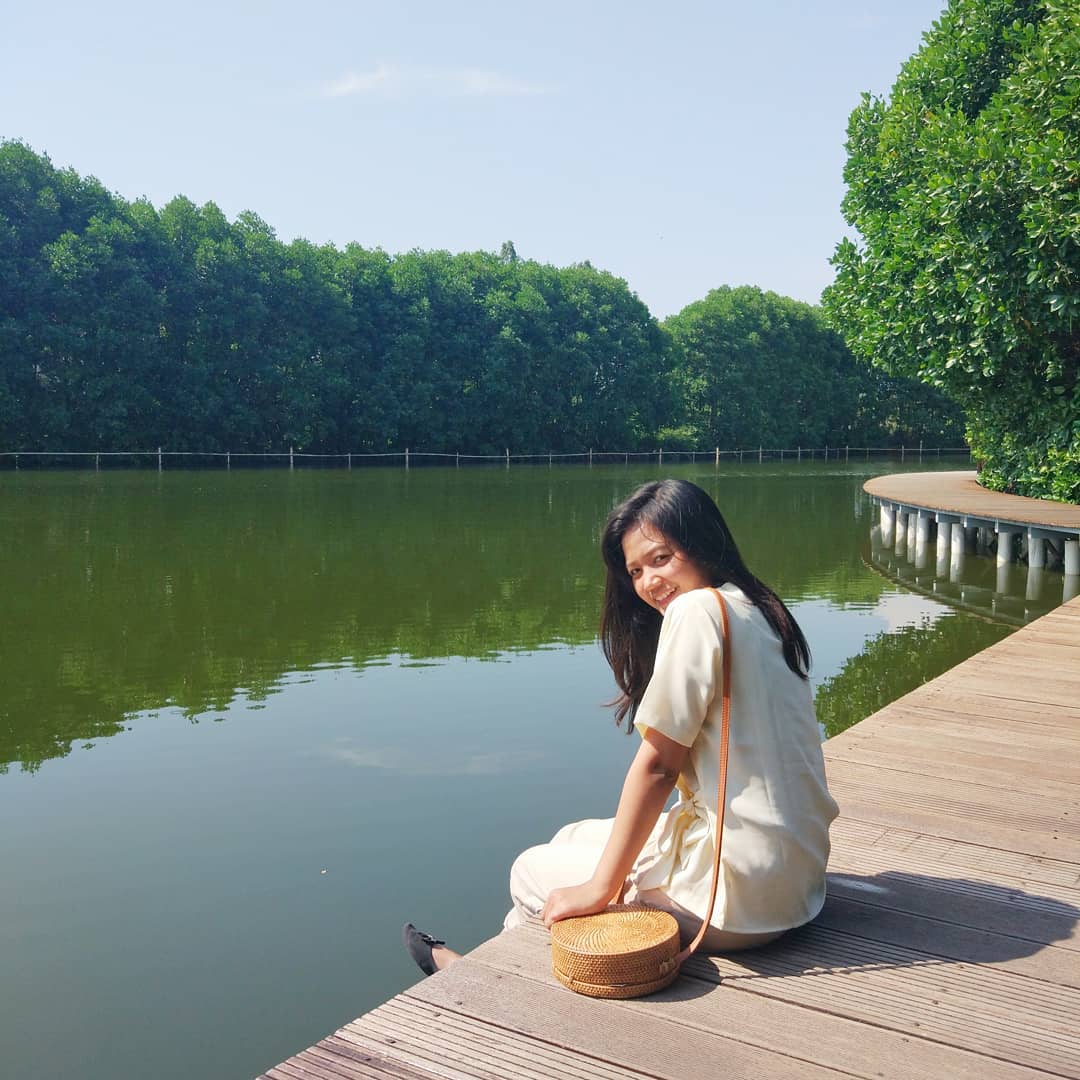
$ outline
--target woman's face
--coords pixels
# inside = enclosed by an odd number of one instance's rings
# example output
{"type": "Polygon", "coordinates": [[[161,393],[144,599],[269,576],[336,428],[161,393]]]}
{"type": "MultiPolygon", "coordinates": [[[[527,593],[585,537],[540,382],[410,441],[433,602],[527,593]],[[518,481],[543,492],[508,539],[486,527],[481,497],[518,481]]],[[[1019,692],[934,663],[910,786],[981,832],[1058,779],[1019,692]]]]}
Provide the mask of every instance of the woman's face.
{"type": "Polygon", "coordinates": [[[625,533],[622,544],[626,568],[638,597],[647,604],[662,613],[674,598],[681,593],[709,587],[713,584],[704,571],[679,548],[660,533],[647,525],[637,524],[625,533]]]}

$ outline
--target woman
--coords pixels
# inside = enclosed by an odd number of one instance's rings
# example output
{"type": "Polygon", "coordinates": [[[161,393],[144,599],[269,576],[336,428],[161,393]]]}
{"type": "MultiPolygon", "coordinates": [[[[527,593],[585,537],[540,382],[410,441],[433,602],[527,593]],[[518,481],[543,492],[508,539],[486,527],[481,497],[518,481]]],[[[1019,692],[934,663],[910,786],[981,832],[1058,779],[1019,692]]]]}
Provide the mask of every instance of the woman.
{"type": "MultiPolygon", "coordinates": [[[[511,869],[512,908],[504,924],[509,929],[538,914],[548,927],[560,919],[602,911],[626,887],[625,898],[661,906],[677,918],[685,942],[695,934],[708,907],[715,838],[722,680],[721,611],[713,586],[721,590],[730,615],[731,719],[726,809],[718,894],[710,926],[700,947],[707,951],[730,951],[760,945],[815,917],[824,901],[829,825],[837,811],[826,785],[820,741],[808,679],[810,651],[802,631],[777,595],[747,570],[718,507],[704,490],[686,481],[666,480],[643,485],[609,515],[600,544],[607,571],[600,640],[620,690],[615,717],[637,730],[643,740],[628,771],[614,820],[577,822],[561,829],[551,842],[525,851],[511,869]],[[679,798],[669,810],[663,808],[675,788],[679,798]]],[[[458,955],[409,925],[405,929],[406,946],[425,970],[447,966],[458,955]]]]}

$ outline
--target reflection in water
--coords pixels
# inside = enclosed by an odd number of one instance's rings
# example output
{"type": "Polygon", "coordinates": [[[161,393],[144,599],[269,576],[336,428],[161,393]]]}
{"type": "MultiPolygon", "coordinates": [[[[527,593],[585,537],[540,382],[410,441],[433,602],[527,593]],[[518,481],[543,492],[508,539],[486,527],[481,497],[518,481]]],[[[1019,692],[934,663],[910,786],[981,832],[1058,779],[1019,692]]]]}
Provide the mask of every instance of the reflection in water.
{"type": "MultiPolygon", "coordinates": [[[[907,544],[895,539],[892,545],[886,545],[880,526],[870,528],[870,564],[891,580],[948,604],[1015,626],[1022,625],[1045,614],[1076,594],[1075,579],[1057,572],[1013,562],[999,562],[979,550],[987,550],[959,524],[953,524],[951,543],[938,543],[932,567],[925,549],[920,559],[917,539],[914,556],[909,558],[907,544]]],[[[946,536],[947,526],[943,526],[938,537],[946,536]]]]}
{"type": "MultiPolygon", "coordinates": [[[[222,716],[240,695],[250,709],[276,691],[286,674],[343,666],[362,671],[397,654],[400,667],[442,662],[451,657],[493,660],[513,652],[594,641],[601,585],[597,532],[610,506],[652,473],[631,469],[399,470],[197,473],[0,473],[5,543],[0,562],[7,595],[0,630],[0,770],[10,761],[32,770],[83,742],[123,732],[141,712],[176,706],[191,720],[222,716]]],[[[722,505],[752,569],[790,601],[824,596],[838,603],[874,602],[883,584],[859,564],[858,521],[871,510],[856,472],[731,467],[674,470],[708,487],[722,505]]]]}
{"type": "MultiPolygon", "coordinates": [[[[415,981],[416,972],[400,948],[400,924],[408,917],[469,947],[490,936],[506,911],[505,874],[514,855],[572,818],[609,815],[636,740],[617,733],[604,706],[614,688],[595,641],[601,582],[597,532],[609,507],[653,473],[645,467],[194,473],[0,473],[4,606],[0,629],[0,774],[0,900],[0,1035],[6,1076],[142,1076],[151,1060],[157,1080],[254,1075],[415,981]]],[[[750,567],[793,605],[814,649],[820,714],[831,730],[859,719],[930,672],[963,658],[1006,629],[895,588],[866,565],[861,551],[874,510],[860,488],[868,473],[828,466],[665,468],[704,485],[722,505],[750,567]]]]}

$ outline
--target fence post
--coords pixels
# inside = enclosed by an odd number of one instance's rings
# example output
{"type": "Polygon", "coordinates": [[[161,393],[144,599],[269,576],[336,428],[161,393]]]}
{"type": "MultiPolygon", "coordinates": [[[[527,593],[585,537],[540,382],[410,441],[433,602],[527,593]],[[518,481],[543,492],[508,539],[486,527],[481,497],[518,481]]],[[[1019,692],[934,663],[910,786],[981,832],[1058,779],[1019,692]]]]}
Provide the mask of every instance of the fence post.
{"type": "Polygon", "coordinates": [[[549,467],[552,465],[552,452],[549,451],[549,463],[548,461],[549,467]]]}
{"type": "Polygon", "coordinates": [[[593,464],[593,450],[590,446],[589,455],[589,464],[591,468],[593,464]]]}
{"type": "Polygon", "coordinates": [[[849,457],[850,447],[846,445],[845,450],[845,462],[849,461],[849,457]]]}
{"type": "Polygon", "coordinates": [[[455,455],[455,467],[458,468],[460,467],[460,452],[458,451],[455,455]]]}
{"type": "Polygon", "coordinates": [[[797,449],[797,461],[801,463],[801,444],[797,449]]]}
{"type": "Polygon", "coordinates": [[[158,471],[161,472],[163,467],[162,448],[159,446],[157,450],[158,467],[158,471]]]}
{"type": "Polygon", "coordinates": [[[409,448],[407,447],[404,452],[404,466],[407,471],[409,468],[409,448]]]}
{"type": "Polygon", "coordinates": [[[828,460],[828,446],[826,445],[824,449],[824,458],[827,463],[828,460]]]}
{"type": "Polygon", "coordinates": [[[95,454],[95,470],[98,471],[100,470],[100,454],[95,454]]]}
{"type": "Polygon", "coordinates": [[[902,444],[901,449],[901,462],[905,461],[904,460],[905,454],[905,448],[902,444]]]}
{"type": "Polygon", "coordinates": [[[658,465],[662,465],[662,456],[663,452],[661,447],[658,452],[658,465]]]}
{"type": "Polygon", "coordinates": [[[226,455],[227,470],[231,470],[231,452],[227,450],[226,455]]]}
{"type": "Polygon", "coordinates": [[[759,452],[758,456],[759,464],[763,461],[763,450],[759,443],[759,452]]]}
{"type": "Polygon", "coordinates": [[[922,462],[923,458],[923,440],[920,440],[919,447],[919,461],[922,462]]]}
{"type": "Polygon", "coordinates": [[[352,455],[350,451],[347,455],[347,466],[351,471],[352,465],[352,455]]]}
{"type": "Polygon", "coordinates": [[[510,467],[510,453],[508,447],[505,450],[506,464],[506,468],[509,469],[510,467]]]}
{"type": "Polygon", "coordinates": [[[717,468],[719,464],[719,449],[717,446],[715,449],[715,459],[714,463],[717,468]]]}
{"type": "Polygon", "coordinates": [[[624,465],[628,465],[628,452],[624,452],[624,465]]]}

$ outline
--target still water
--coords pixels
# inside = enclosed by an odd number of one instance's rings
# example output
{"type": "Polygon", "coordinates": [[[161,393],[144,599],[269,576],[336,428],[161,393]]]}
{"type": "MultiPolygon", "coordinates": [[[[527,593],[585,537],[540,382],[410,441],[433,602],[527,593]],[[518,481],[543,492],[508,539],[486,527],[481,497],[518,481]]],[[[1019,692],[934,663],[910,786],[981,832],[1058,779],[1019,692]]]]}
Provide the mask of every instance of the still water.
{"type": "MultiPolygon", "coordinates": [[[[616,730],[605,707],[614,687],[594,639],[602,577],[595,541],[608,508],[656,470],[634,467],[561,468],[0,474],[0,1069],[5,1077],[250,1077],[395,994],[419,977],[400,947],[400,924],[409,919],[467,950],[497,931],[508,904],[505,879],[513,856],[571,819],[610,815],[635,741],[616,730]]],[[[749,565],[788,601],[811,641],[820,720],[832,734],[1011,631],[1012,626],[948,604],[875,566],[870,533],[877,514],[860,486],[878,468],[822,464],[664,467],[711,490],[723,508],[749,565]]],[[[989,560],[968,559],[969,573],[985,579],[989,560]]],[[[1061,583],[1048,573],[1044,610],[1061,583]]]]}

